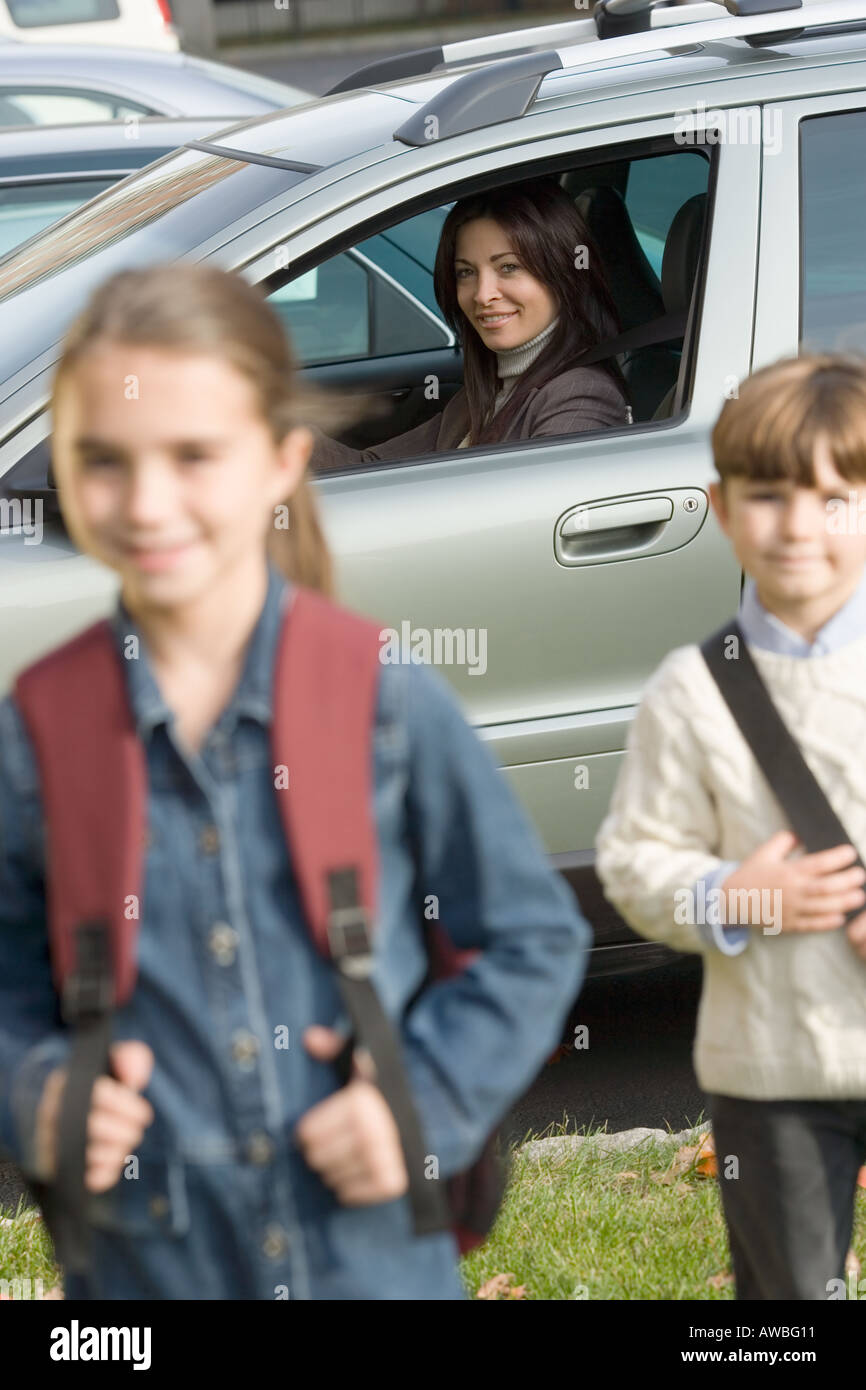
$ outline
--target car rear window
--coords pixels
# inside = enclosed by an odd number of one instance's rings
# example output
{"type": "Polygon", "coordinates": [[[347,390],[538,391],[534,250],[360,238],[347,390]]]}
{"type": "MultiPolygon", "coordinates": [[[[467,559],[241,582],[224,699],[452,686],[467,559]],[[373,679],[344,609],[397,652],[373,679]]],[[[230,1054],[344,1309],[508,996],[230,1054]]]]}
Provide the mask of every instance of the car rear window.
{"type": "Polygon", "coordinates": [[[117,0],[5,0],[14,24],[22,28],[115,20],[120,14],[117,0]]]}

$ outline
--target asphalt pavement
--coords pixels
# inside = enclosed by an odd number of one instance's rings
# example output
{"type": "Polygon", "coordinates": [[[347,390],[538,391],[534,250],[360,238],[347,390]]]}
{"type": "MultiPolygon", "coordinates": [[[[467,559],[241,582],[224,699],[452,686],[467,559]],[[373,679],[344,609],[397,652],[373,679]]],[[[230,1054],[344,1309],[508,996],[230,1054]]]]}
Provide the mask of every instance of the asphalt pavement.
{"type": "Polygon", "coordinates": [[[323,95],[334,84],[359,68],[387,56],[404,51],[416,45],[410,44],[359,51],[345,46],[342,51],[297,54],[285,53],[279,56],[259,56],[248,52],[236,64],[258,74],[299,87],[315,96],[323,95]]]}

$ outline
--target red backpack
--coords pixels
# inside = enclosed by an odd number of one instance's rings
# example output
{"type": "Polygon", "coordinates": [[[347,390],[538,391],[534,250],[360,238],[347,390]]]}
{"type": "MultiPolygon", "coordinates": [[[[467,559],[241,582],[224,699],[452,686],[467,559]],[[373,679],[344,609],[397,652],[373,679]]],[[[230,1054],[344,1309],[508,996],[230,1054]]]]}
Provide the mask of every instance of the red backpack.
{"type": "MultiPolygon", "coordinates": [[[[377,1068],[377,1082],[397,1121],[409,1176],[409,1196],[416,1235],[451,1227],[462,1253],[483,1241],[495,1218],[507,1178],[494,1130],[473,1166],[443,1183],[425,1176],[426,1143],[407,1081],[397,1032],[383,1010],[370,976],[372,930],[376,919],[377,847],[372,808],[372,745],[380,651],[378,627],[308,589],[297,586],[283,616],[275,665],[271,745],[274,769],[288,769],[288,788],[275,790],[308,927],[317,949],[335,964],[340,991],[354,1031],[336,1064],[342,1082],[349,1078],[353,1045],[367,1047],[377,1068]]],[[[20,673],[14,692],[38,760],[46,833],[47,904],[52,970],[64,1020],[73,1030],[68,1078],[59,1117],[57,1174],[52,1184],[31,1183],[53,1236],[58,1257],[70,1269],[85,1269],[88,1260],[87,1193],[84,1183],[87,1114],[94,1080],[108,1071],[112,1009],[128,1001],[136,984],[138,913],[143,875],[148,790],[144,749],[136,733],[120,658],[108,620],[102,619],[20,673]]],[[[430,965],[425,983],[462,971],[478,951],[457,951],[438,923],[426,921],[418,911],[430,965]]]]}

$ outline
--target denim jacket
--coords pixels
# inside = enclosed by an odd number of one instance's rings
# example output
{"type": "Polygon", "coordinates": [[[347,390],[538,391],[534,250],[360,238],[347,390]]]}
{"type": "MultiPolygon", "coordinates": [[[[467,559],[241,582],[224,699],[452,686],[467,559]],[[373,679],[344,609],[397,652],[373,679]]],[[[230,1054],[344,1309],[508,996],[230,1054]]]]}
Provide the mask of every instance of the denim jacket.
{"type": "MultiPolygon", "coordinates": [[[[112,1039],[143,1039],[156,1055],[146,1095],[156,1116],[114,1188],[92,1198],[93,1258],[89,1275],[66,1277],[67,1298],[458,1299],[465,1297],[451,1232],[414,1237],[406,1197],[367,1206],[344,1206],[305,1162],[292,1134],[300,1117],[340,1085],[333,1065],[310,1058],[301,1035],[311,1025],[347,1026],[332,967],[314,949],[304,922],[273,786],[269,737],[272,674],[283,609],[294,590],[269,560],[267,593],[237,688],[195,756],[178,741],[140,632],[119,597],[111,621],[119,653],[131,632],[139,636],[139,658],[122,662],[148,772],[148,827],[135,992],[114,1018],[112,1039]]],[[[440,1180],[467,1166],[556,1045],[564,1018],[580,987],[591,933],[569,890],[548,865],[538,837],[444,680],[423,665],[382,664],[374,736],[374,798],[381,865],[374,977],[385,1008],[396,1022],[429,1154],[438,1158],[440,1180]],[[418,916],[431,894],[438,898],[439,918],[458,947],[484,950],[461,976],[426,990],[405,1010],[427,967],[418,916]]],[[[13,695],[0,701],[0,1147],[32,1174],[34,1113],[48,1070],[66,1060],[69,1044],[52,987],[45,925],[44,838],[37,765],[13,695]]]]}

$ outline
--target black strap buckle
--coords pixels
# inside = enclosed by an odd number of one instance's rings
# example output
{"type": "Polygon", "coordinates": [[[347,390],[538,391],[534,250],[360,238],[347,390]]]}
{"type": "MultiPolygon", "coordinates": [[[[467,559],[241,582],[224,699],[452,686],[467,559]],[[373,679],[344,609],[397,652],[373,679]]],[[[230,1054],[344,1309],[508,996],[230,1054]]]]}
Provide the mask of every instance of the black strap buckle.
{"type": "Polygon", "coordinates": [[[108,926],[104,920],[83,922],[76,928],[76,967],[67,976],[63,985],[60,1002],[61,1014],[64,1023],[74,1026],[96,1018],[110,1011],[114,1002],[113,980],[108,947],[108,926]]]}
{"type": "Polygon", "coordinates": [[[332,957],[342,973],[353,978],[363,978],[371,974],[373,958],[371,923],[368,912],[359,901],[358,878],[356,867],[328,871],[327,878],[330,906],[327,927],[329,946],[332,957]]]}

